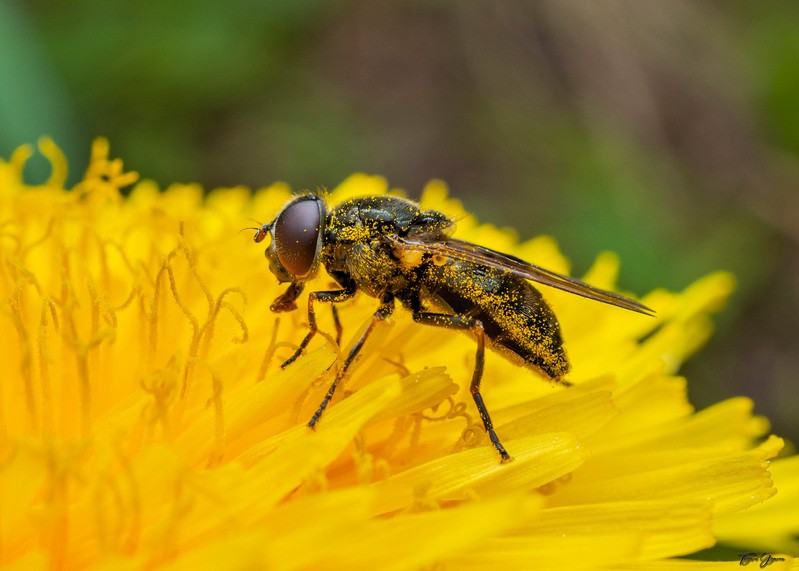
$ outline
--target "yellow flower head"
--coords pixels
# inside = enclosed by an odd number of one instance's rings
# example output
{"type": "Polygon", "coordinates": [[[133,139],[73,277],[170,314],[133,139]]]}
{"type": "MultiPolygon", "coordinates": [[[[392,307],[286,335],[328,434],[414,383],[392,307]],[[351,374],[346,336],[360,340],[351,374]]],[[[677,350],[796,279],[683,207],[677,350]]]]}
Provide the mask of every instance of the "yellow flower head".
{"type": "MultiPolygon", "coordinates": [[[[306,427],[349,347],[369,322],[377,301],[361,294],[339,308],[345,338],[340,350],[330,334],[318,335],[295,364],[280,370],[308,330],[305,309],[276,316],[267,308],[282,291],[249,233],[237,233],[251,219],[270,220],[291,195],[280,183],[254,193],[242,188],[218,189],[205,196],[197,185],[174,185],[161,193],[150,181],[138,182],[125,197],[119,190],[137,181],[99,140],[82,182],[65,191],[66,164],[59,150],[48,140],[39,145],[54,167],[50,179],[40,186],[25,185],[21,171],[31,151],[25,147],[0,164],[0,537],[0,567],[20,569],[434,569],[731,568],[732,562],[702,563],[675,560],[724,540],[747,551],[773,550],[773,569],[790,568],[799,528],[799,465],[793,457],[772,462],[782,445],[744,397],[728,400],[698,413],[690,406],[678,367],[710,334],[709,314],[721,306],[734,285],[726,273],[710,275],[679,294],[655,291],[641,301],[658,311],[652,319],[544,287],[542,292],[560,320],[572,368],[570,389],[555,386],[489,352],[483,384],[496,429],[516,461],[502,465],[487,439],[468,392],[476,352],[469,336],[415,324],[399,310],[374,333],[314,432],[306,427]]],[[[457,237],[509,253],[558,272],[568,272],[568,264],[549,237],[518,244],[510,233],[478,223],[448,196],[442,182],[427,186],[421,203],[458,219],[457,237]]],[[[351,197],[391,192],[382,178],[354,174],[329,194],[331,205],[351,197]]],[[[612,290],[618,268],[616,257],[605,253],[584,278],[593,285],[612,290]]],[[[333,316],[322,308],[317,311],[321,332],[334,333],[333,316]]],[[[330,289],[330,278],[322,273],[306,290],[330,289]]]]}

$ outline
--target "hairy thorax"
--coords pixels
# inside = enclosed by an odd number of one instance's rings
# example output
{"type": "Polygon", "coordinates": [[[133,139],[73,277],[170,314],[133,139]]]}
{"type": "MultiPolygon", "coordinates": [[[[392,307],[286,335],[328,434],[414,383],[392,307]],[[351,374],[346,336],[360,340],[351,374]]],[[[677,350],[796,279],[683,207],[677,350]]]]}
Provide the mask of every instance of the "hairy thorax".
{"type": "Polygon", "coordinates": [[[322,253],[325,266],[333,276],[338,272],[346,274],[354,281],[360,290],[373,297],[380,298],[386,292],[396,293],[407,287],[410,281],[410,276],[399,261],[394,258],[390,250],[379,243],[373,241],[369,243],[330,246],[325,248],[322,253]]]}

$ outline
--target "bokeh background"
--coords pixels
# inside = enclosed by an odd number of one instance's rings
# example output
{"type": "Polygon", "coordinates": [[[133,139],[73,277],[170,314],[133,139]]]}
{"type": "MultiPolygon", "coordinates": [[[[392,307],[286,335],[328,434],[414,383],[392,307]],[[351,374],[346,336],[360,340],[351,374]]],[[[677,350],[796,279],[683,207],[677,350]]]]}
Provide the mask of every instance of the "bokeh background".
{"type": "MultiPolygon", "coordinates": [[[[296,188],[333,186],[355,170],[381,174],[414,197],[430,178],[443,178],[479,219],[517,228],[522,239],[541,233],[555,235],[580,276],[600,250],[615,250],[623,259],[621,287],[641,294],[659,285],[679,290],[709,271],[728,268],[739,278],[739,290],[718,321],[718,332],[705,350],[686,365],[693,400],[700,408],[730,395],[751,395],[779,434],[799,439],[799,5],[796,1],[582,0],[538,1],[322,0],[115,0],[1,0],[0,5],[0,157],[46,133],[61,145],[78,175],[86,163],[91,139],[104,134],[127,166],[160,183],[198,181],[207,188],[245,184],[255,188],[282,179],[296,188]]],[[[41,158],[26,173],[30,180],[45,179],[47,167],[41,158]]]]}

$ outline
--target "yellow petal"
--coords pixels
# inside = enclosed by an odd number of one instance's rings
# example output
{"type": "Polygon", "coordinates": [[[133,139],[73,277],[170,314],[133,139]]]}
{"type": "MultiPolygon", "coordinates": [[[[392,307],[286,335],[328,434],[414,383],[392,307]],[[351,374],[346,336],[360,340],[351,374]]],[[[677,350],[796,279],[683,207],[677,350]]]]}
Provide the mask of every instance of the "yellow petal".
{"type": "Polygon", "coordinates": [[[513,491],[528,490],[545,484],[573,470],[582,463],[585,453],[575,438],[567,433],[551,433],[506,441],[506,448],[512,452],[515,461],[508,464],[499,464],[497,452],[491,447],[486,446],[449,455],[407,470],[374,485],[377,495],[376,513],[384,513],[399,509],[412,503],[421,486],[427,498],[436,501],[463,499],[473,493],[490,496],[513,491]]]}
{"type": "Polygon", "coordinates": [[[799,553],[799,542],[796,538],[799,534],[799,459],[799,455],[775,460],[771,462],[770,471],[777,493],[771,498],[746,510],[724,516],[714,520],[713,531],[723,542],[749,550],[776,552],[799,553]]]}

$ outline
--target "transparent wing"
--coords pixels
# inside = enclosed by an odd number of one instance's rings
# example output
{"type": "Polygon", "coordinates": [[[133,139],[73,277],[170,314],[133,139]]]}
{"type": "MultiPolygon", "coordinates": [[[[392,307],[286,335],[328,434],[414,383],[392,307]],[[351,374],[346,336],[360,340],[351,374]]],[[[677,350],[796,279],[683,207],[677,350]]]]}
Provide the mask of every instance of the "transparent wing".
{"type": "Polygon", "coordinates": [[[488,266],[502,271],[506,271],[532,281],[597,301],[647,315],[654,315],[655,311],[640,303],[621,295],[594,287],[578,279],[563,275],[529,263],[519,258],[467,242],[451,238],[426,239],[424,235],[409,237],[392,237],[391,241],[395,246],[407,248],[431,254],[464,260],[488,266]]]}

